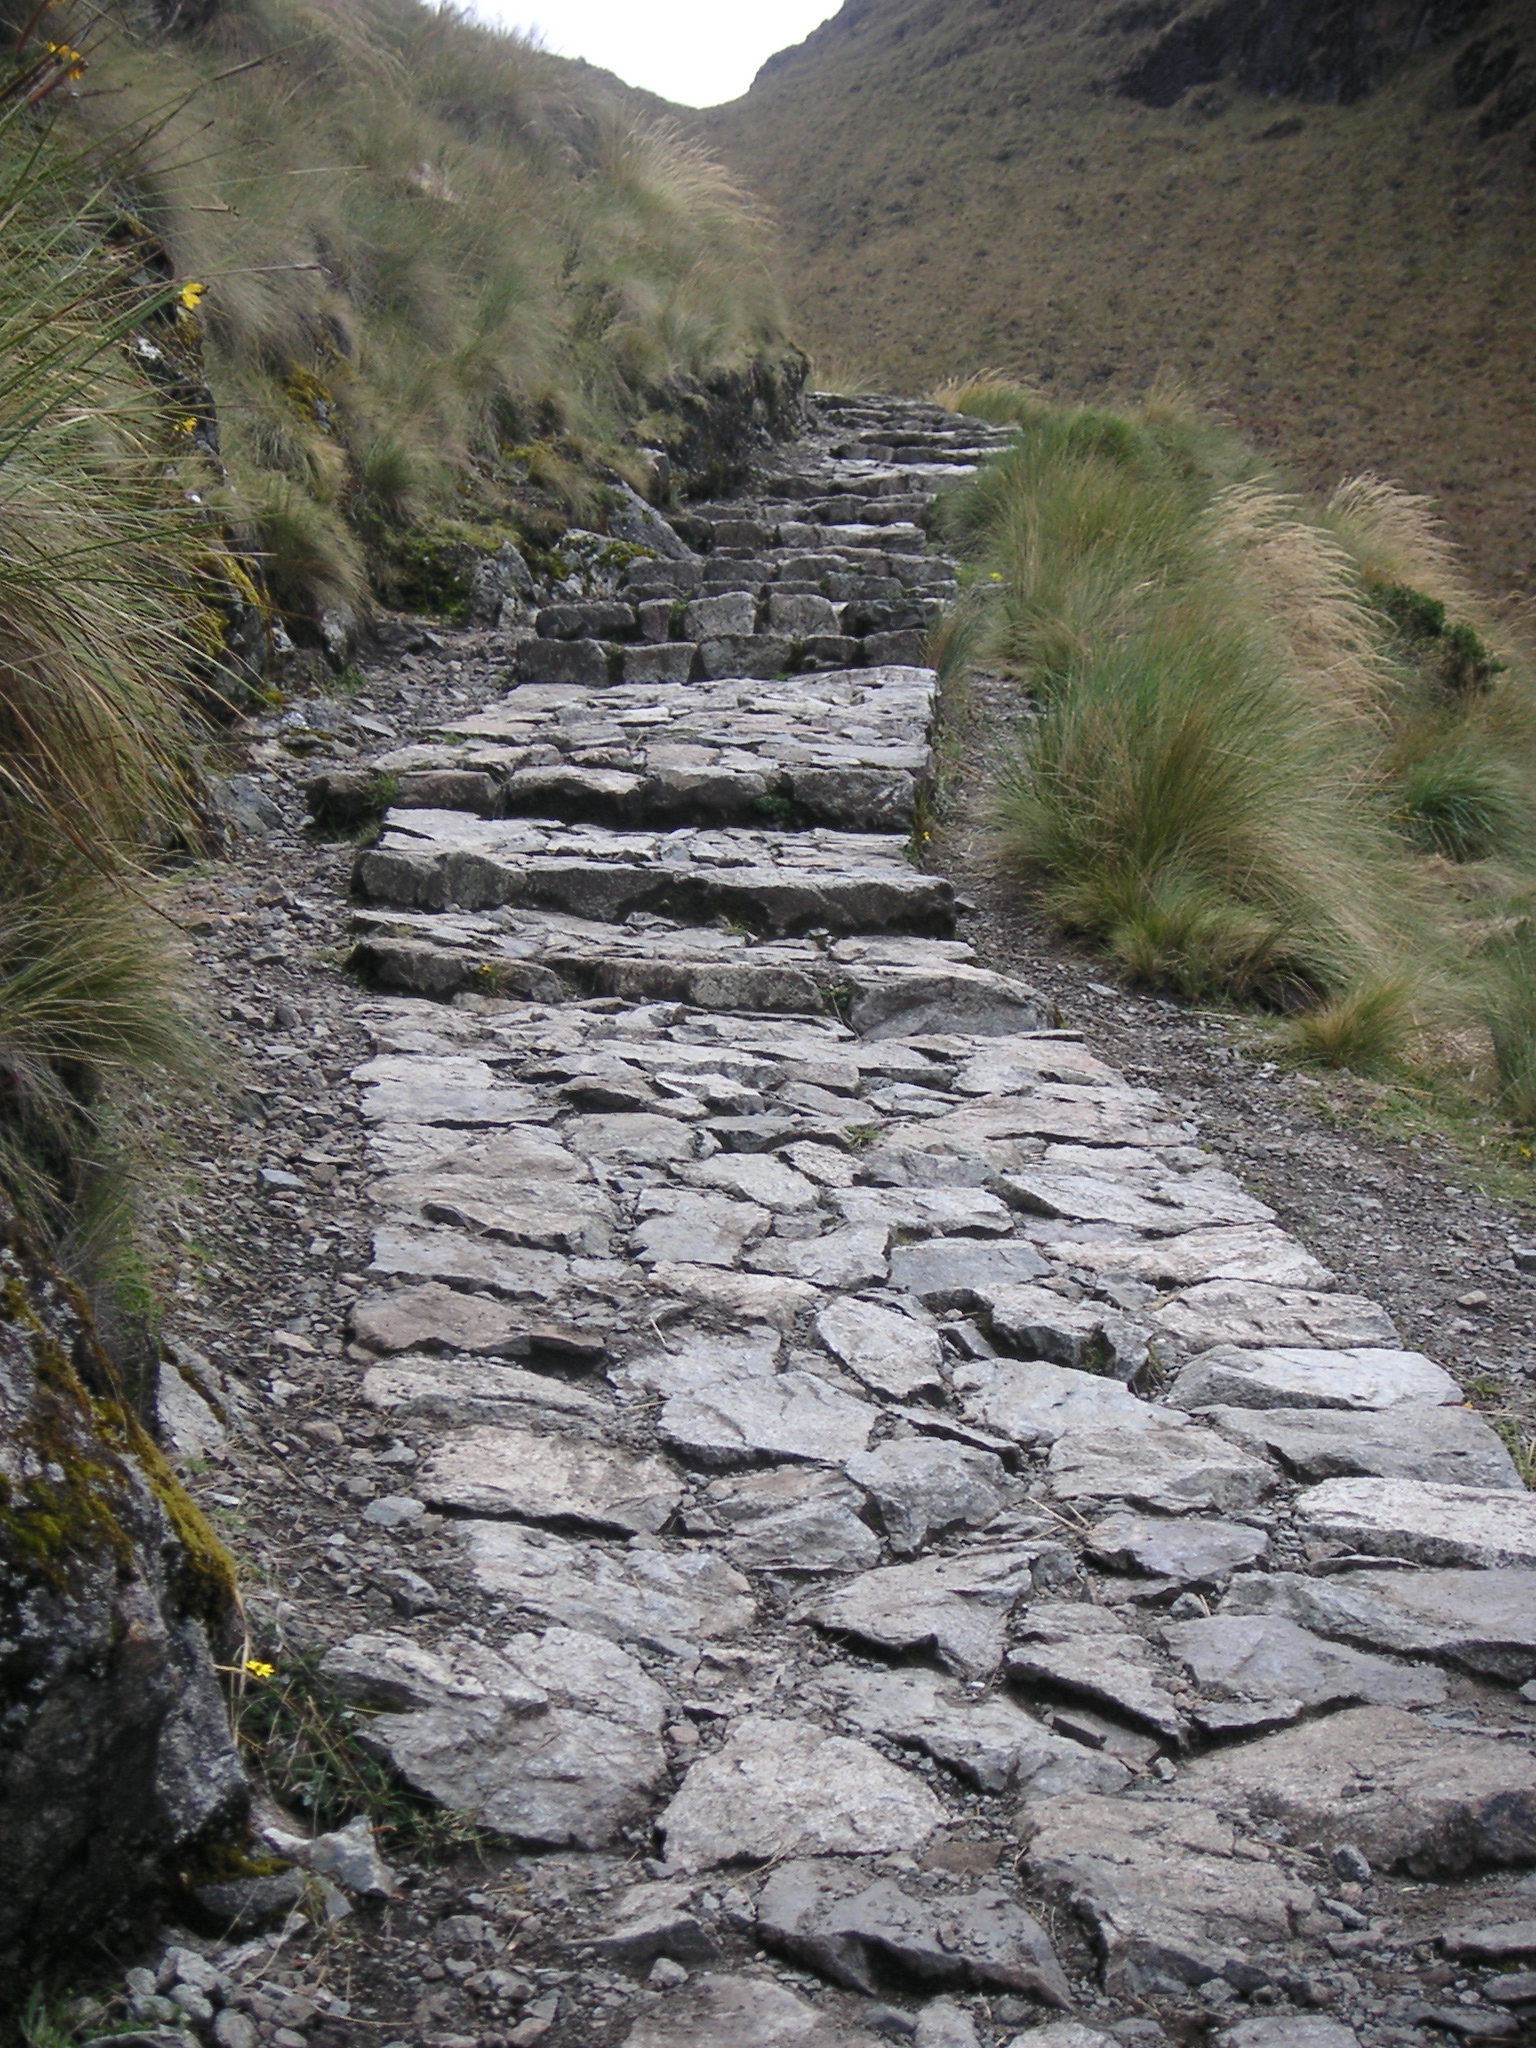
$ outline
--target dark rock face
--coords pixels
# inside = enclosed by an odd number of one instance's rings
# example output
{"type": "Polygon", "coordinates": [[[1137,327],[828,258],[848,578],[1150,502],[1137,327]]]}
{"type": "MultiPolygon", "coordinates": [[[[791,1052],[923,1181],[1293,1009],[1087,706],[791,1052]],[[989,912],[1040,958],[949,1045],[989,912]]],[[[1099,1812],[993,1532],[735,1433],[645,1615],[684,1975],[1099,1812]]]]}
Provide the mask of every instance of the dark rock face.
{"type": "Polygon", "coordinates": [[[87,1933],[96,1938],[152,1898],[165,1858],[213,1836],[243,1814],[247,1793],[208,1647],[232,1611],[232,1586],[225,1556],[128,1406],[77,1298],[0,1211],[0,2006],[8,2006],[87,1933]]]}
{"type": "Polygon", "coordinates": [[[720,371],[701,381],[677,382],[660,393],[662,406],[670,416],[666,448],[679,484],[688,495],[721,495],[742,477],[750,460],[769,441],[789,437],[799,423],[801,399],[809,372],[809,361],[800,351],[791,349],[777,362],[758,358],[739,371],[720,371]]]}
{"type": "Polygon", "coordinates": [[[1202,0],[1194,6],[1155,11],[1139,5],[1123,10],[1118,23],[1127,33],[1155,26],[1155,38],[1123,71],[1116,85],[1120,93],[1158,107],[1171,106],[1191,89],[1228,78],[1248,92],[1346,104],[1365,98],[1414,50],[1452,39],[1469,28],[1484,9],[1481,0],[1345,0],[1202,0]]]}

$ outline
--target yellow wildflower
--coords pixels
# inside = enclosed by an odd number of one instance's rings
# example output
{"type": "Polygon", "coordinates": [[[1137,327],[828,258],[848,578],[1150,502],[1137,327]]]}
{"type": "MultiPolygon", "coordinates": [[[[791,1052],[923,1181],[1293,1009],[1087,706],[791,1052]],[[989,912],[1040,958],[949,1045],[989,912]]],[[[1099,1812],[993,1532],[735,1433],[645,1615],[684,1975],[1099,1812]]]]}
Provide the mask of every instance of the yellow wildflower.
{"type": "Polygon", "coordinates": [[[275,1666],[270,1663],[255,1659],[247,1659],[244,1666],[245,1671],[250,1675],[259,1679],[269,1679],[275,1676],[275,1666]]]}
{"type": "Polygon", "coordinates": [[[190,314],[197,310],[207,288],[199,281],[187,281],[181,288],[178,296],[181,307],[190,314]]]}

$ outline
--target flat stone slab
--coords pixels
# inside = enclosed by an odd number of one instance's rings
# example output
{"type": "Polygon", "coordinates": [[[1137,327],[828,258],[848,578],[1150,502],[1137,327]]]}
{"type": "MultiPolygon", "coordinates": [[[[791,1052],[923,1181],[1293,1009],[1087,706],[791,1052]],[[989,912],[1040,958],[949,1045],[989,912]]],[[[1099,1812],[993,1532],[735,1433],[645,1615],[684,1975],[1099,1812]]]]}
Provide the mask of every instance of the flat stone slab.
{"type": "Polygon", "coordinates": [[[1036,1826],[1027,1854],[1032,1877],[1062,1891],[1090,1924],[1101,1952],[1104,1988],[1118,1998],[1177,1992],[1224,1975],[1235,1987],[1256,1988],[1287,1967],[1283,1956],[1272,1968],[1261,1958],[1263,1948],[1289,1943],[1315,1893],[1271,1859],[1265,1847],[1206,1805],[1179,1798],[1152,1799],[1061,1797],[1032,1809],[1036,1826]]]}
{"type": "Polygon", "coordinates": [[[1150,1235],[1178,1235],[1197,1228],[1245,1226],[1274,1222],[1274,1210],[1245,1193],[1230,1175],[1217,1171],[1151,1178],[1035,1168],[1002,1176],[1013,1197],[1023,1206],[1040,1215],[1072,1221],[1116,1224],[1150,1235]]]}
{"type": "Polygon", "coordinates": [[[1321,1841],[1326,1849],[1353,1843],[1376,1868],[1405,1870],[1418,1877],[1444,1877],[1487,1865],[1522,1865],[1536,1860],[1536,1758],[1518,1745],[1443,1731],[1393,1707],[1361,1706],[1195,1760],[1181,1774],[1190,1797],[1246,1807],[1255,1818],[1278,1821],[1300,1842],[1321,1841]]]}
{"type": "Polygon", "coordinates": [[[890,1231],[887,1226],[850,1226],[805,1239],[770,1238],[748,1254],[746,1263],[755,1270],[782,1273],[822,1288],[855,1289],[884,1283],[888,1275],[890,1231]]]}
{"type": "Polygon", "coordinates": [[[1507,1962],[1536,1956],[1536,1917],[1528,1919],[1481,1925],[1462,1924],[1447,1928],[1440,1938],[1441,1946],[1446,1955],[1477,1962],[1507,1962]]]}
{"type": "Polygon", "coordinates": [[[1295,1505],[1298,1519],[1313,1536],[1331,1538],[1367,1554],[1398,1557],[1431,1566],[1536,1567],[1536,1493],[1493,1491],[1396,1479],[1342,1478],[1328,1481],[1302,1494],[1295,1505]]]}
{"type": "Polygon", "coordinates": [[[1030,1606],[1017,1629],[1021,1640],[1008,1650],[1007,1669],[1011,1681],[1032,1686],[1042,1685],[1093,1702],[1177,1742],[1183,1731],[1181,1715],[1148,1644],[1113,1613],[1087,1603],[1041,1602],[1030,1606]]]}
{"type": "Polygon", "coordinates": [[[859,1488],[823,1466],[789,1465],[713,1482],[706,1492],[709,1511],[727,1530],[726,1554],[737,1567],[800,1574],[863,1571],[879,1564],[880,1541],[858,1515],[864,1500],[859,1488]]]}
{"type": "Polygon", "coordinates": [[[867,1872],[825,1859],[798,1859],[775,1869],[760,1895],[757,1910],[757,1937],[847,1988],[873,1995],[878,1990],[876,1963],[892,1963],[925,1984],[989,1988],[1028,1994],[1060,2010],[1072,2005],[1068,1982],[1041,1926],[997,1887],[980,1887],[968,1893],[927,1896],[909,1891],[889,1877],[870,1882],[867,1872]]]}
{"type": "Polygon", "coordinates": [[[765,1234],[771,1219],[768,1211],[752,1203],[704,1192],[665,1190],[646,1195],[643,1206],[651,1212],[637,1225],[631,1240],[633,1254],[641,1264],[684,1259],[706,1265],[734,1267],[746,1247],[765,1234]]]}
{"type": "Polygon", "coordinates": [[[454,1425],[494,1424],[540,1415],[587,1418],[596,1424],[613,1414],[610,1406],[583,1389],[509,1365],[456,1359],[406,1358],[370,1368],[363,1377],[362,1398],[368,1406],[398,1419],[416,1418],[454,1425]]]}
{"type": "Polygon", "coordinates": [[[989,1334],[999,1346],[1026,1359],[1039,1359],[1127,1381],[1147,1359],[1147,1327],[1112,1308],[1087,1300],[1073,1302],[1047,1288],[1012,1284],[982,1287],[976,1291],[987,1318],[989,1334]]]}
{"type": "Polygon", "coordinates": [[[1326,1289],[1333,1275],[1315,1257],[1277,1228],[1196,1228],[1160,1239],[1089,1240],[1072,1244],[1071,1263],[1103,1276],[1135,1279],[1160,1287],[1185,1287],[1210,1280],[1230,1280],[1309,1289],[1326,1289]]]}
{"type": "Polygon", "coordinates": [[[919,1439],[891,1439],[845,1461],[844,1472],[871,1498],[893,1551],[909,1555],[922,1549],[930,1537],[957,1527],[984,1528],[1003,1509],[1009,1490],[1002,1461],[993,1454],[952,1443],[919,1439]]]}
{"type": "Polygon", "coordinates": [[[1270,1465],[1210,1431],[1189,1423],[1176,1412],[1142,1405],[1144,1419],[1131,1438],[1116,1421],[1071,1429],[1052,1446],[1047,1463],[1053,1493],[1065,1501],[1104,1502],[1119,1500],[1166,1515],[1194,1511],[1234,1512],[1256,1506],[1277,1484],[1270,1465]]]}
{"type": "Polygon", "coordinates": [[[1520,1490],[1522,1483],[1503,1442],[1481,1417],[1462,1407],[1405,1405],[1379,1410],[1213,1408],[1201,1412],[1232,1438],[1277,1455],[1295,1477],[1311,1481],[1350,1476],[1397,1478],[1508,1491],[1520,1490]]]}
{"type": "Polygon", "coordinates": [[[902,1401],[947,1391],[942,1371],[943,1348],[937,1332],[909,1316],[875,1303],[845,1296],[822,1310],[815,1323],[818,1337],[857,1379],[873,1390],[902,1401]]]}
{"type": "Polygon", "coordinates": [[[675,1654],[692,1653],[701,1641],[735,1637],[754,1625],[756,1606],[749,1581],[711,1549],[652,1550],[597,1543],[577,1544],[540,1530],[504,1523],[472,1521],[459,1525],[471,1568],[481,1590],[506,1602],[516,1614],[538,1622],[552,1622],[675,1654]]]}
{"type": "Polygon", "coordinates": [[[1020,1241],[991,1241],[943,1236],[895,1245],[890,1256],[891,1286],[912,1296],[932,1310],[981,1306],[982,1290],[1024,1284],[1050,1271],[1049,1265],[1027,1244],[1020,1241]]]}
{"type": "Polygon", "coordinates": [[[1384,1409],[1399,1405],[1419,1406],[1461,1403],[1461,1392],[1450,1375],[1421,1354],[1392,1350],[1275,1348],[1258,1350],[1218,1349],[1195,1359],[1180,1372],[1166,1396],[1169,1404],[1189,1410],[1217,1405],[1256,1408],[1384,1409]]]}
{"type": "Polygon", "coordinates": [[[659,1737],[670,1702],[634,1659],[610,1641],[584,1632],[558,1628],[510,1639],[499,1654],[477,1644],[449,1645],[442,1653],[426,1652],[408,1638],[358,1636],[327,1655],[323,1668],[328,1681],[352,1704],[385,1709],[367,1721],[367,1741],[413,1789],[511,1839],[543,1846],[603,1847],[646,1816],[666,1782],[666,1758],[659,1737]]]}
{"type": "Polygon", "coordinates": [[[889,1653],[932,1655],[942,1667],[963,1677],[989,1678],[1002,1662],[1007,1627],[1015,1605],[1031,1591],[1032,1549],[971,1547],[951,1557],[938,1557],[872,1571],[800,1607],[797,1615],[829,1633],[844,1635],[889,1653]]]}
{"type": "Polygon", "coordinates": [[[634,1454],[573,1435],[481,1427],[468,1430],[439,1447],[415,1483],[428,1504],[477,1515],[508,1515],[532,1521],[567,1523],[627,1534],[656,1533],[668,1521],[682,1499],[682,1482],[663,1458],[634,1454]]]}
{"type": "Polygon", "coordinates": [[[1222,1613],[1283,1615],[1314,1632],[1371,1649],[1439,1660],[1465,1670],[1520,1686],[1536,1675],[1536,1569],[1489,1569],[1367,1570],[1322,1577],[1294,1574],[1246,1575],[1234,1582],[1222,1604],[1222,1613]]]}
{"type": "Polygon", "coordinates": [[[792,1371],[765,1378],[742,1378],[672,1397],[665,1405],[657,1422],[660,1435],[680,1451],[709,1465],[748,1464],[763,1456],[839,1464],[867,1447],[878,1412],[873,1406],[842,1393],[815,1374],[792,1371]]]}
{"type": "Polygon", "coordinates": [[[793,833],[721,829],[663,833],[561,825],[536,819],[496,821],[440,810],[390,811],[379,843],[358,855],[353,884],[363,901],[426,911],[540,907],[602,923],[620,923],[638,913],[701,924],[721,915],[779,935],[820,928],[841,933],[888,931],[948,937],[954,922],[954,886],[942,878],[921,874],[903,859],[905,837],[815,830],[793,833]]]}
{"type": "Polygon", "coordinates": [[[856,1670],[833,1667],[819,1678],[816,1692],[835,1706],[846,1723],[857,1732],[913,1746],[988,1792],[1042,1797],[1073,1791],[1116,1793],[1129,1782],[1130,1772],[1116,1758],[1055,1734],[1001,1693],[972,1700],[955,1681],[921,1670],[856,1670]]]}
{"type": "Polygon", "coordinates": [[[1358,2036],[1352,2027],[1318,2014],[1291,2013],[1255,2016],[1241,2021],[1216,2036],[1216,2048],[1358,2048],[1358,2036]]]}
{"type": "Polygon", "coordinates": [[[954,1388],[959,1407],[968,1420],[1023,1447],[1048,1447],[1067,1433],[1098,1424],[1113,1428],[1124,1438],[1155,1425],[1155,1411],[1116,1380],[1043,1361],[1022,1362],[991,1357],[959,1364],[954,1371],[954,1388]]]}
{"type": "Polygon", "coordinates": [[[1223,1614],[1169,1625],[1165,1631],[1165,1645],[1209,1696],[1256,1700],[1294,1700],[1304,1707],[1354,1703],[1412,1708],[1441,1704],[1449,1692],[1443,1672],[1431,1666],[1413,1667],[1328,1642],[1282,1616],[1223,1614]]]}
{"type": "Polygon", "coordinates": [[[1105,1568],[1170,1579],[1187,1586],[1211,1586],[1254,1564],[1266,1554],[1270,1543],[1266,1531],[1239,1523],[1183,1517],[1149,1516],[1123,1511],[1106,1518],[1089,1531],[1085,1544],[1089,1555],[1105,1568]]]}
{"type": "Polygon", "coordinates": [[[1156,1310],[1154,1324],[1189,1350],[1201,1352],[1220,1347],[1334,1349],[1396,1349],[1401,1340],[1387,1313],[1380,1305],[1364,1297],[1216,1279],[1188,1289],[1156,1310]]]}
{"type": "Polygon", "coordinates": [[[886,2048],[880,2037],[806,2002],[769,1977],[716,1975],[699,1978],[644,2013],[625,2038],[624,2048],[886,2048]]]}
{"type": "Polygon", "coordinates": [[[801,1855],[858,1855],[910,1853],[921,1847],[946,1818],[944,1809],[919,1778],[895,1766],[865,1743],[831,1735],[813,1723],[753,1714],[734,1722],[725,1746],[691,1765],[680,1791],[658,1820],[670,1861],[691,1872],[742,1859],[766,1860],[801,1855]]]}

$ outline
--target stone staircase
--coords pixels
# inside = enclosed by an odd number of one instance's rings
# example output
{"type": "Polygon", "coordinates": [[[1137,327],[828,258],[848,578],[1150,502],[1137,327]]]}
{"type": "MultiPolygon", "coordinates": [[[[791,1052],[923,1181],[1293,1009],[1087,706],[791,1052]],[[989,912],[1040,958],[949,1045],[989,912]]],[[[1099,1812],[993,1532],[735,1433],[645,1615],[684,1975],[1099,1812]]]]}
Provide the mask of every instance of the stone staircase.
{"type": "Polygon", "coordinates": [[[1164,1101],[1115,1074],[1022,983],[982,968],[956,932],[956,892],[910,858],[931,778],[935,677],[919,665],[925,632],[955,578],[926,540],[934,492],[994,448],[998,436],[914,402],[820,399],[803,442],[772,454],[749,496],[689,515],[677,555],[630,556],[509,642],[506,694],[312,793],[324,817],[387,777],[396,801],[356,865],[356,959],[376,1055],[360,1072],[377,1222],[368,1291],[351,1314],[361,1400],[390,1432],[402,1490],[367,1507],[369,1543],[430,1514],[447,1518],[470,1576],[462,1605],[333,1647],[323,1667],[408,1783],[540,1853],[526,1879],[563,1967],[531,2020],[507,1971],[460,1974],[506,2040],[873,2048],[877,2029],[934,2048],[992,2048],[1041,2011],[1074,2014],[1021,2037],[1044,2048],[1224,2035],[1234,2048],[1516,2038],[1522,2024],[1487,1970],[1440,2004],[1408,1980],[1437,1936],[1476,1919],[1502,1959],[1536,1953],[1536,1779],[1536,1499],[1448,1375],[1284,1233],[1164,1101]]]}

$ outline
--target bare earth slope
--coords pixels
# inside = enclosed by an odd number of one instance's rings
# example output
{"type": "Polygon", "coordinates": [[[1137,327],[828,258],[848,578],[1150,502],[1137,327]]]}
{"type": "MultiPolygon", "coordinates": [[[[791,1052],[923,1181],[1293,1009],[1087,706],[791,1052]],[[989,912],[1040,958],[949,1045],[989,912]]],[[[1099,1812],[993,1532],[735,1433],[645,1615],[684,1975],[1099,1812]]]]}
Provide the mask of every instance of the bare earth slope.
{"type": "Polygon", "coordinates": [[[849,0],[831,23],[765,68],[746,97],[705,117],[708,140],[781,217],[804,339],[823,359],[910,390],[989,364],[1034,378],[1051,395],[1091,398],[1140,391],[1164,367],[1224,404],[1301,479],[1321,486],[1348,469],[1375,468],[1439,499],[1481,578],[1496,589],[1536,587],[1536,8],[1527,0],[1374,0],[1374,4],[1092,5],[1062,0],[849,0]]]}

